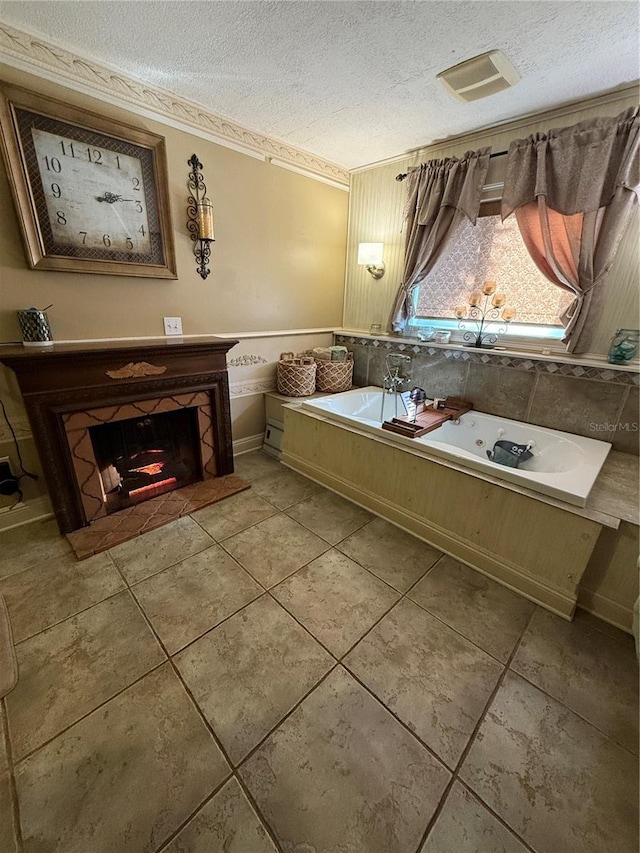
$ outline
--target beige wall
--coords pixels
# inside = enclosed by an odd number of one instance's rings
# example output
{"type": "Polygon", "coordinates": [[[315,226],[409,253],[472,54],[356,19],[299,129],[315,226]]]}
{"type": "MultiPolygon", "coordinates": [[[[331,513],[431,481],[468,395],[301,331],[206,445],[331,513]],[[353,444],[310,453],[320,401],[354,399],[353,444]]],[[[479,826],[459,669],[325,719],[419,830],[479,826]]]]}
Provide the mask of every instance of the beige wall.
{"type": "Polygon", "coordinates": [[[73,274],[28,270],[3,163],[0,170],[0,341],[20,340],[15,309],[54,303],[49,315],[55,339],[75,339],[163,335],[162,316],[182,316],[184,334],[337,326],[341,325],[348,194],[341,190],[186,133],[0,65],[0,78],[158,133],[166,138],[172,219],[176,246],[178,281],[154,280],[120,276],[73,274]],[[197,274],[191,239],[186,229],[187,160],[195,151],[204,166],[203,173],[215,208],[217,241],[214,245],[210,276],[203,282],[197,274]]]}
{"type": "MultiPolygon", "coordinates": [[[[494,152],[506,151],[512,139],[602,115],[616,115],[631,106],[637,105],[637,91],[627,90],[619,93],[539,115],[460,137],[447,143],[435,144],[397,160],[353,173],[351,181],[345,296],[344,327],[355,330],[368,330],[372,323],[381,323],[385,329],[402,274],[404,242],[402,230],[402,216],[406,193],[405,184],[395,180],[396,175],[426,160],[446,156],[461,156],[465,151],[489,145],[494,152]],[[356,261],[358,242],[384,241],[384,258],[387,268],[385,276],[376,282],[356,261]]],[[[638,220],[637,216],[622,243],[612,270],[609,274],[610,294],[591,346],[592,352],[606,352],[612,334],[617,328],[637,325],[639,311],[637,273],[639,260],[638,245],[638,220]]]]}
{"type": "MultiPolygon", "coordinates": [[[[348,193],[326,184],[25,73],[0,64],[0,79],[154,132],[166,138],[171,213],[177,257],[177,280],[35,271],[28,268],[4,163],[0,158],[0,342],[21,341],[15,310],[54,304],[48,313],[55,340],[163,336],[163,316],[181,316],[184,335],[327,328],[342,326],[348,193]],[[186,227],[188,158],[195,152],[203,164],[203,174],[215,208],[216,234],[208,278],[203,282],[197,273],[192,241],[186,227]]],[[[232,406],[234,441],[257,435],[264,429],[263,390],[273,385],[276,358],[281,351],[329,344],[332,336],[325,334],[245,339],[229,353],[230,360],[240,353],[259,354],[267,362],[230,369],[230,381],[238,396],[232,406]]],[[[38,467],[21,399],[11,371],[0,366],[0,394],[18,433],[25,460],[38,467]]],[[[0,416],[0,457],[10,455],[15,468],[17,460],[9,430],[0,416]]],[[[43,484],[24,480],[27,504],[46,494],[43,484]]],[[[12,524],[24,516],[13,513],[12,524]]],[[[5,512],[0,527],[9,522],[5,512]]]]}

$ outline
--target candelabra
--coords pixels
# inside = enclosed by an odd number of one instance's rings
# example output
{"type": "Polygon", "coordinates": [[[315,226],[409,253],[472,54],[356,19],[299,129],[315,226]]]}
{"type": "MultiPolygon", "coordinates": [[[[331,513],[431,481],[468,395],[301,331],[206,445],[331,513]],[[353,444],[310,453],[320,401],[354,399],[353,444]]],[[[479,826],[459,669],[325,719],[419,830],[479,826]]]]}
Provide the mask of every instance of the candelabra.
{"type": "Polygon", "coordinates": [[[203,280],[211,273],[207,266],[211,252],[211,243],[215,241],[214,230],[213,207],[211,202],[207,195],[207,188],[201,173],[203,166],[195,154],[187,161],[192,170],[189,174],[188,183],[189,194],[187,211],[188,215],[187,227],[194,242],[194,254],[198,264],[197,271],[203,280]]]}
{"type": "Polygon", "coordinates": [[[485,281],[481,291],[475,291],[470,294],[468,305],[457,305],[454,310],[454,315],[460,322],[458,328],[464,332],[464,340],[468,342],[468,346],[489,348],[495,346],[499,335],[506,333],[508,324],[517,316],[515,308],[506,306],[506,294],[496,292],[496,283],[492,281],[485,281]],[[470,321],[476,325],[474,329],[467,328],[470,321]]]}

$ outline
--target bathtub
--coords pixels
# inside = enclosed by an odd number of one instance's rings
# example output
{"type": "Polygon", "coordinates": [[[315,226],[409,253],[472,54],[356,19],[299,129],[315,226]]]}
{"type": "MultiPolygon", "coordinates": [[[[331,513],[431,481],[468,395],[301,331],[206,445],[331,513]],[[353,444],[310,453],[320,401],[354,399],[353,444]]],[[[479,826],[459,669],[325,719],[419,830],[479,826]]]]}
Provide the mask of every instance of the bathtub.
{"type": "Polygon", "coordinates": [[[385,408],[382,414],[382,388],[370,386],[320,398],[302,401],[301,405],[304,410],[344,424],[354,426],[383,437],[392,443],[406,446],[423,455],[443,458],[574,505],[583,507],[611,447],[609,443],[473,411],[463,415],[459,420],[446,422],[439,428],[419,438],[410,438],[381,429],[381,421],[397,416],[404,416],[406,412],[399,395],[385,395],[385,408]],[[491,461],[487,455],[498,439],[529,446],[534,456],[515,469],[491,461]]]}

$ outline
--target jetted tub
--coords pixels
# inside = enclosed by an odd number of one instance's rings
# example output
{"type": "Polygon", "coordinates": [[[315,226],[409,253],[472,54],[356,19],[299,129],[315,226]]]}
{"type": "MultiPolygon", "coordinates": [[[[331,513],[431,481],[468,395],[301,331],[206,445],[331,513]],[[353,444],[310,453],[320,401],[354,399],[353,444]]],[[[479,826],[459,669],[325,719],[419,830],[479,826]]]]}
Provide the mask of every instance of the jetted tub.
{"type": "MultiPolygon", "coordinates": [[[[581,507],[586,506],[586,500],[611,447],[609,443],[490,415],[472,410],[456,421],[445,422],[441,427],[419,438],[408,438],[381,428],[382,389],[376,385],[301,402],[303,409],[337,422],[357,427],[383,437],[391,442],[410,447],[415,451],[462,463],[473,469],[489,473],[496,477],[581,507]],[[533,457],[513,468],[493,462],[486,456],[498,440],[531,446],[533,457]]],[[[386,394],[382,421],[396,416],[404,416],[406,412],[399,395],[386,394]]]]}

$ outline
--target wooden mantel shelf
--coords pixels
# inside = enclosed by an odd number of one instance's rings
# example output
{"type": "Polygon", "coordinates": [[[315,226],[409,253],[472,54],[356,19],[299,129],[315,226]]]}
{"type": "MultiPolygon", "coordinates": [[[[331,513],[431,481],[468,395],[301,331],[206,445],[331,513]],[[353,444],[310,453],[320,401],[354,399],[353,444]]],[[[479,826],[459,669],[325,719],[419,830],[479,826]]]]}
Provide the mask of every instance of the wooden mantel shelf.
{"type": "Polygon", "coordinates": [[[26,347],[22,344],[12,343],[0,343],[0,361],[4,361],[4,356],[21,358],[59,356],[65,354],[75,354],[87,352],[96,353],[111,353],[115,350],[155,350],[159,352],[169,350],[184,351],[197,351],[214,346],[231,348],[239,341],[215,336],[206,336],[195,338],[185,338],[178,336],[164,336],[156,338],[126,339],[109,341],[95,341],[71,343],[54,343],[50,346],[44,347],[26,347]]]}
{"type": "Polygon", "coordinates": [[[194,340],[160,338],[135,341],[96,342],[68,344],[54,344],[48,347],[25,347],[20,344],[0,344],[0,362],[11,368],[18,376],[22,395],[47,389],[93,385],[111,381],[105,377],[105,369],[116,370],[130,363],[147,362],[151,359],[155,366],[167,368],[165,379],[176,373],[182,375],[203,372],[203,367],[226,369],[226,353],[239,341],[211,336],[194,340]]]}

